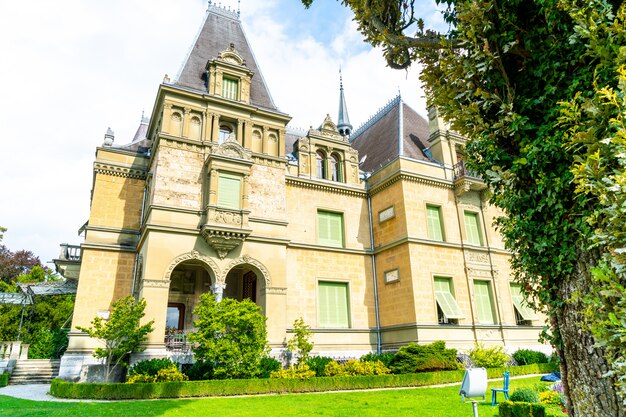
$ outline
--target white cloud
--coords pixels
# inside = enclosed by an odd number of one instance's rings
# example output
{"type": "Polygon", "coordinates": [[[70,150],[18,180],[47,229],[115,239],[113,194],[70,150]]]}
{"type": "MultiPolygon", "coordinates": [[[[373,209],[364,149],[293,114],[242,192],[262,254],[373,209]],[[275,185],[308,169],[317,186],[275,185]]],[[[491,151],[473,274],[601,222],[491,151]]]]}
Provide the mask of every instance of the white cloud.
{"type": "MultiPolygon", "coordinates": [[[[5,88],[0,99],[0,196],[0,225],[9,228],[3,239],[11,250],[29,249],[46,261],[57,256],[59,242],[80,243],[75,231],[88,219],[94,152],[109,125],[115,131],[117,144],[127,143],[133,137],[143,110],[150,114],[158,86],[165,73],[175,76],[203,19],[207,2],[203,0],[151,0],[92,2],[69,0],[61,3],[39,1],[3,2],[0,14],[0,70],[5,88]]],[[[342,64],[349,114],[355,128],[396,95],[399,87],[407,102],[423,114],[425,105],[418,87],[417,67],[407,73],[386,68],[380,51],[365,46],[348,14],[338,2],[319,3],[318,11],[323,7],[334,10],[325,23],[317,16],[314,28],[307,19],[312,15],[294,0],[244,1],[241,7],[246,32],[278,108],[293,116],[293,125],[303,127],[318,126],[328,112],[335,120],[338,109],[338,68],[342,64]],[[329,27],[341,27],[336,33],[329,33],[329,27]]],[[[236,9],[236,0],[222,1],[236,9]]]]}

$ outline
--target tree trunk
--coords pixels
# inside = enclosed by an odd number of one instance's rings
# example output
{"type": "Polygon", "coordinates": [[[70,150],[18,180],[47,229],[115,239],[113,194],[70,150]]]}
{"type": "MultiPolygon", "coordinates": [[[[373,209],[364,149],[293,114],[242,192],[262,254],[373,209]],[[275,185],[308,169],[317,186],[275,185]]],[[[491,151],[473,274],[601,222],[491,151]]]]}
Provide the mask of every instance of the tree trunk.
{"type": "Polygon", "coordinates": [[[553,322],[562,339],[563,349],[560,353],[562,379],[568,400],[567,409],[569,417],[626,417],[626,410],[615,388],[615,379],[601,376],[609,371],[609,366],[605,358],[603,349],[594,347],[595,341],[590,332],[586,329],[584,313],[585,305],[582,299],[593,284],[591,269],[596,263],[597,258],[594,253],[587,251],[579,251],[577,272],[562,282],[559,289],[560,299],[565,302],[557,312],[553,322]]]}

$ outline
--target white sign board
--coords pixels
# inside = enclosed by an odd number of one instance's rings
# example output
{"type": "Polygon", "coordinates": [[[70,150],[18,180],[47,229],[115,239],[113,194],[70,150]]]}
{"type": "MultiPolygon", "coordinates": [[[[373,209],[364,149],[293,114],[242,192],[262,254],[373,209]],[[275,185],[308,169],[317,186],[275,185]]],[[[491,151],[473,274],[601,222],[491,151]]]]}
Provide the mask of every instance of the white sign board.
{"type": "Polygon", "coordinates": [[[487,388],[487,373],[485,368],[474,368],[472,369],[467,369],[464,376],[459,393],[462,397],[463,401],[467,398],[481,397],[484,401],[487,388]]]}

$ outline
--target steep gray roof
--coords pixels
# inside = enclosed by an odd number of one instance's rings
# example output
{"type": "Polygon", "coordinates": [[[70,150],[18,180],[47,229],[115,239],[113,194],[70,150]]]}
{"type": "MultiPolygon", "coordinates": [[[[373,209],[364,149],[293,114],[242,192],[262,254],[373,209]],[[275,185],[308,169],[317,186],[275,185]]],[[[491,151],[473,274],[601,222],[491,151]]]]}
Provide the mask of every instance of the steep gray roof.
{"type": "Polygon", "coordinates": [[[207,92],[206,83],[205,68],[208,60],[216,58],[219,53],[227,49],[232,43],[237,51],[245,60],[247,66],[254,74],[252,78],[250,96],[251,104],[271,110],[277,110],[262,76],[244,32],[237,13],[227,10],[210,3],[204,23],[177,79],[174,84],[183,87],[203,92],[207,92]]]}
{"type": "Polygon", "coordinates": [[[367,157],[361,166],[363,171],[373,171],[397,157],[402,149],[402,156],[414,159],[430,161],[431,159],[424,153],[424,149],[429,147],[429,127],[427,121],[398,97],[390,102],[362,126],[356,130],[350,138],[351,146],[359,151],[359,158],[367,157]],[[402,147],[398,142],[399,137],[398,130],[402,125],[402,147]],[[402,113],[402,123],[399,123],[399,118],[402,113]]]}

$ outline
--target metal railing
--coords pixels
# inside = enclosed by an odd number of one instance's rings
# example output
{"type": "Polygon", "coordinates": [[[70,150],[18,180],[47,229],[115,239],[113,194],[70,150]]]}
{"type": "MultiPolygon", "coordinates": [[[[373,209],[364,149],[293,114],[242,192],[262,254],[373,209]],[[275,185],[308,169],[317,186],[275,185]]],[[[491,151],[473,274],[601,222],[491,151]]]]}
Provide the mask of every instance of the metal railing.
{"type": "Polygon", "coordinates": [[[183,353],[187,353],[191,351],[192,345],[187,338],[188,334],[193,332],[190,330],[175,330],[167,329],[165,337],[165,345],[167,350],[170,351],[183,353]]]}
{"type": "Polygon", "coordinates": [[[480,175],[474,173],[466,168],[466,166],[465,161],[461,160],[457,164],[453,165],[454,175],[455,179],[463,177],[470,177],[474,178],[481,179],[480,175]]]}

